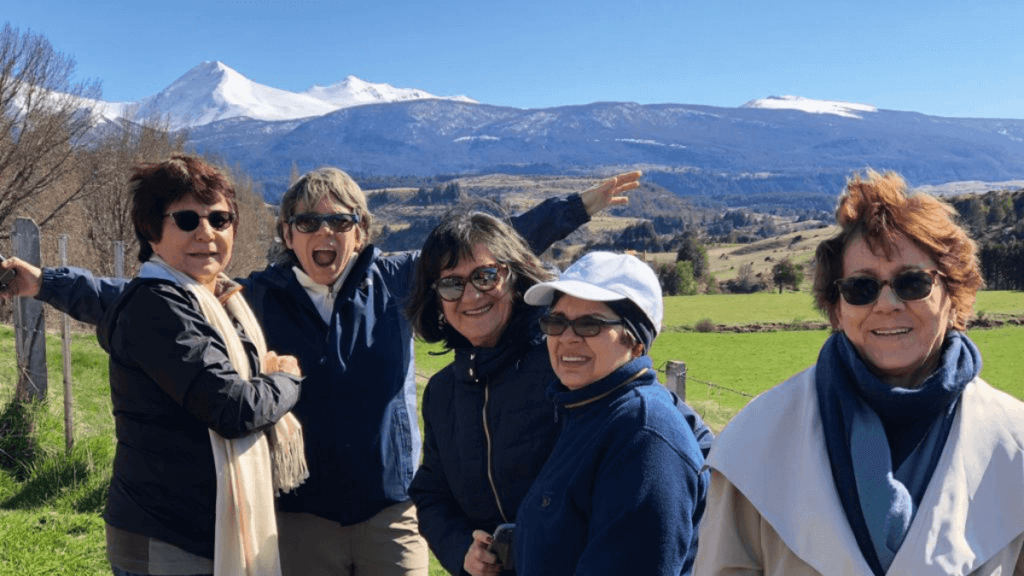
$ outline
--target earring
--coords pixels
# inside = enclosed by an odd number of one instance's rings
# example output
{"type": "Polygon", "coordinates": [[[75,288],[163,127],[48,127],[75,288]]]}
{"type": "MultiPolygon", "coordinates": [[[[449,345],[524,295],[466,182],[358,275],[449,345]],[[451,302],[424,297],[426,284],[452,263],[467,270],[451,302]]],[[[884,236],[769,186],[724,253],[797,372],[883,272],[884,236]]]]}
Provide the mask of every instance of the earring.
{"type": "Polygon", "coordinates": [[[438,311],[438,327],[441,332],[444,332],[447,322],[443,311],[438,311]]]}

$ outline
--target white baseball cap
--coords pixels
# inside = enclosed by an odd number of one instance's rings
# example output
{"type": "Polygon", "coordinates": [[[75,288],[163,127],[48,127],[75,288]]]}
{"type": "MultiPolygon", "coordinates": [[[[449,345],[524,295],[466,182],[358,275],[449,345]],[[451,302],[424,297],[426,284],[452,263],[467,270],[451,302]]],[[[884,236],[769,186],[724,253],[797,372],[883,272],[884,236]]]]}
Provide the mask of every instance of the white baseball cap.
{"type": "Polygon", "coordinates": [[[627,299],[633,302],[647,317],[655,328],[655,335],[661,331],[663,316],[663,304],[661,287],[657,276],[650,266],[634,256],[607,252],[591,252],[582,257],[566,269],[557,280],[535,284],[525,292],[524,299],[528,304],[538,306],[551,304],[555,290],[585,300],[604,302],[627,299]]]}

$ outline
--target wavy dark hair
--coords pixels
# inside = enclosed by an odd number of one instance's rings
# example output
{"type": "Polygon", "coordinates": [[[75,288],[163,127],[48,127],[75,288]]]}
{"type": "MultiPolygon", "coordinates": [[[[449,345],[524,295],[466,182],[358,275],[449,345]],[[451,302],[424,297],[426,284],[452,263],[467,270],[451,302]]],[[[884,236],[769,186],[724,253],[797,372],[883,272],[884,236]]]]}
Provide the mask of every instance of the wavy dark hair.
{"type": "Polygon", "coordinates": [[[544,266],[525,241],[508,222],[482,210],[479,202],[457,205],[446,214],[425,240],[415,273],[414,287],[406,311],[415,332],[423,340],[429,342],[443,342],[447,349],[470,346],[468,341],[444,320],[441,302],[432,284],[441,277],[443,271],[457,266],[462,258],[472,258],[474,246],[485,246],[498,261],[509,266],[513,274],[512,296],[515,302],[514,316],[523,305],[522,296],[526,290],[537,283],[554,279],[555,275],[544,266]]]}
{"type": "Polygon", "coordinates": [[[138,164],[129,181],[132,198],[132,220],[139,243],[139,262],[147,262],[154,254],[151,243],[160,243],[168,206],[190,195],[203,204],[210,205],[217,203],[221,198],[226,200],[235,216],[232,226],[233,233],[238,233],[239,215],[234,186],[229,177],[219,170],[198,157],[179,154],[160,162],[138,164]]]}
{"type": "Polygon", "coordinates": [[[983,285],[975,243],[956,221],[956,212],[953,207],[928,194],[910,192],[904,179],[895,172],[879,173],[869,169],[864,175],[856,174],[848,182],[840,200],[835,217],[840,230],[835,236],[820,243],[816,250],[813,293],[817,307],[828,316],[834,329],[839,326],[839,290],[835,282],[843,276],[843,260],[846,249],[853,240],[862,236],[872,254],[889,259],[893,256],[895,243],[899,235],[905,236],[935,261],[944,281],[953,309],[953,329],[964,330],[972,314],[977,292],[983,285]]]}

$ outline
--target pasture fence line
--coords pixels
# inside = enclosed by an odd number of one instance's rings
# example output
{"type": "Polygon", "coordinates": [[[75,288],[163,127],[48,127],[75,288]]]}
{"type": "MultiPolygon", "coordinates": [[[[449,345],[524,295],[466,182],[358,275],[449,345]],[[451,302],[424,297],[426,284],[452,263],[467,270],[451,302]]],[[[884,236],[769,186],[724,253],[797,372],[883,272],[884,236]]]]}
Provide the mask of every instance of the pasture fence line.
{"type": "MultiPolygon", "coordinates": [[[[16,297],[13,303],[13,313],[16,359],[18,374],[15,397],[19,403],[45,399],[48,386],[46,351],[46,340],[45,311],[43,303],[33,298],[16,297]]],[[[70,453],[74,444],[71,345],[71,318],[65,314],[60,314],[64,402],[65,450],[70,453]]],[[[35,266],[41,266],[41,247],[39,226],[29,218],[17,218],[13,224],[11,237],[14,255],[35,266]]],[[[120,241],[114,243],[115,268],[119,277],[123,277],[125,243],[120,241]]],[[[61,234],[58,239],[61,265],[68,266],[68,234],[61,234]]]]}

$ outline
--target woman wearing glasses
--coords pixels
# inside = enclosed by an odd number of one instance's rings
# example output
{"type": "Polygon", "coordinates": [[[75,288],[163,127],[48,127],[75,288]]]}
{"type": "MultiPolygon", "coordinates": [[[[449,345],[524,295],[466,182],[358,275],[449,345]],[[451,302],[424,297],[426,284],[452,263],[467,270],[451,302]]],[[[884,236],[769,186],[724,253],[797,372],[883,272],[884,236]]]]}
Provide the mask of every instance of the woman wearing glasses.
{"type": "MultiPolygon", "coordinates": [[[[274,264],[239,281],[254,312],[264,327],[272,349],[298,357],[304,373],[303,392],[293,411],[305,429],[310,477],[301,488],[278,498],[279,539],[285,576],[349,574],[426,575],[428,563],[427,548],[417,529],[416,513],[407,492],[420,458],[412,330],[402,307],[411,290],[419,252],[386,255],[369,243],[372,219],[363,190],[345,173],[335,168],[321,168],[301,176],[283,196],[276,230],[286,246],[274,264]]],[[[513,222],[531,242],[531,250],[542,251],[610,204],[627,201],[621,194],[638,186],[639,172],[617,175],[582,193],[547,200],[513,222]]],[[[118,292],[116,284],[88,282],[79,270],[49,269],[43,271],[42,284],[19,292],[80,313],[74,316],[86,321],[103,309],[96,297],[118,292]]]]}
{"type": "MultiPolygon", "coordinates": [[[[115,575],[280,574],[273,503],[275,491],[293,489],[304,477],[302,432],[288,412],[298,400],[300,375],[297,358],[269,352],[260,327],[236,284],[222,273],[230,260],[238,222],[234,188],[226,177],[204,162],[189,156],[176,156],[166,161],[137,167],[132,178],[132,218],[140,244],[140,275],[126,286],[97,325],[98,341],[110,356],[111,403],[116,424],[117,446],[105,515],[108,557],[115,575]]],[[[30,277],[22,267],[12,291],[25,289],[30,277]]]]}
{"type": "Polygon", "coordinates": [[[954,221],[954,210],[929,195],[911,194],[898,174],[869,172],[850,180],[836,212],[840,233],[819,245],[816,256],[814,293],[819,308],[828,315],[835,331],[822,348],[815,365],[752,401],[725,429],[708,459],[712,482],[696,565],[697,574],[1024,574],[1024,405],[978,378],[982,358],[965,331],[981,281],[974,243],[954,221]]]}
{"type": "MultiPolygon", "coordinates": [[[[408,313],[418,336],[429,342],[441,342],[456,353],[453,362],[430,378],[423,398],[424,458],[409,490],[419,514],[420,529],[440,563],[452,574],[495,574],[511,568],[507,559],[501,561],[488,547],[497,526],[515,522],[520,503],[548,457],[562,427],[546,394],[547,384],[555,378],[538,322],[545,310],[525,304],[522,296],[530,287],[553,278],[514,230],[500,219],[467,206],[453,212],[426,238],[408,313]]],[[[680,401],[678,411],[686,413],[709,447],[712,436],[697,415],[680,401]]]]}
{"type": "Polygon", "coordinates": [[[697,547],[697,527],[703,513],[709,474],[700,472],[704,460],[693,432],[676,407],[672,395],[659,383],[648,352],[661,327],[663,308],[659,281],[651,268],[633,256],[596,252],[584,256],[563,273],[559,280],[539,284],[526,291],[525,302],[550,307],[538,324],[547,337],[547,352],[557,378],[549,383],[548,392],[563,428],[549,458],[519,506],[515,530],[514,553],[517,573],[523,576],[578,574],[636,574],[674,576],[690,573],[697,547]]]}

